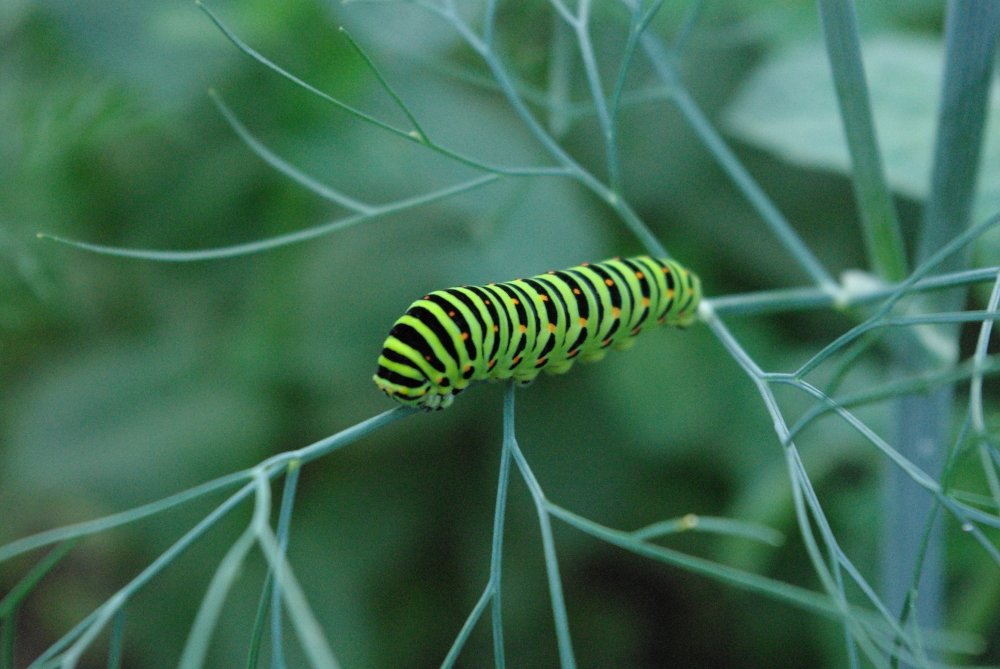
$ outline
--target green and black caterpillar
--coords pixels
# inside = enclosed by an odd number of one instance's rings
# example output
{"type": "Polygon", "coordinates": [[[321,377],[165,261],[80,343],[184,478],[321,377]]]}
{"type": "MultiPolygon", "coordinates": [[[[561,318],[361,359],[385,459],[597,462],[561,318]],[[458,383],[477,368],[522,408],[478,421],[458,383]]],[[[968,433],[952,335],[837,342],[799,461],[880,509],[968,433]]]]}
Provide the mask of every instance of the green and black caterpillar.
{"type": "Polygon", "coordinates": [[[525,385],[543,370],[552,375],[567,372],[576,359],[589,363],[603,358],[606,348],[627,349],[642,330],[664,323],[683,327],[693,322],[702,293],[699,278],[675,261],[645,255],[588,264],[505,283],[459,287],[435,291],[414,302],[392,328],[380,356],[374,381],[382,391],[401,403],[430,411],[444,409],[473,381],[511,378],[525,385]]]}

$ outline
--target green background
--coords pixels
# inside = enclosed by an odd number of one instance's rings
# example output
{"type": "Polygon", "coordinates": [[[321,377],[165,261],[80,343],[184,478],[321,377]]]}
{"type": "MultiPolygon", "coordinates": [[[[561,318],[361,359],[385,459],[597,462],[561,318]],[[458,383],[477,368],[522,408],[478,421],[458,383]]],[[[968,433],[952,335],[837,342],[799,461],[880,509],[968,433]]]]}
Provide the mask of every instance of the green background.
{"type": "MultiPolygon", "coordinates": [[[[512,179],[302,244],[243,258],[173,265],[100,256],[36,239],[37,232],[132,248],[195,249],[251,241],[332,221],[344,213],[266,166],[237,138],[205,94],[213,86],[259,140],[317,179],[369,203],[385,203],[469,179],[478,173],[349,117],[241,55],[191,2],[6,1],[0,8],[0,504],[0,543],[45,529],[130,508],[320,439],[393,406],[370,381],[384,335],[412,300],[437,287],[504,280],[641,250],[614,215],[576,184],[557,178],[512,179]]],[[[517,393],[519,441],[550,500],[601,523],[626,530],[689,513],[735,517],[771,525],[789,536],[781,550],[696,534],[673,538],[668,545],[808,587],[817,585],[796,534],[781,450],[754,387],[703,326],[645,334],[632,349],[517,393]]],[[[465,393],[448,412],[414,416],[305,468],[292,527],[290,557],[339,659],[347,668],[438,666],[486,582],[500,440],[501,387],[488,385],[465,393]]],[[[498,94],[458,76],[484,70],[442,22],[411,6],[251,0],[211,6],[252,47],[320,89],[402,127],[406,121],[337,29],[342,24],[363,45],[436,142],[505,166],[551,164],[498,94]]],[[[580,667],[815,667],[842,664],[843,636],[837,625],[599,543],[557,523],[555,536],[580,667]]],[[[667,101],[626,108],[620,127],[625,196],[675,256],[702,276],[708,296],[798,285],[806,281],[667,101]]],[[[19,623],[17,665],[23,666],[136,573],[212,507],[206,502],[85,540],[27,602],[19,623]]],[[[708,2],[683,60],[684,80],[711,119],[740,126],[722,111],[769,53],[820,39],[812,2],[708,2]]],[[[730,135],[738,155],[832,273],[865,266],[849,182],[814,155],[793,165],[730,135]]],[[[871,447],[840,424],[827,420],[804,435],[802,453],[847,554],[876,582],[879,460],[871,447]]],[[[173,666],[213,568],[249,516],[247,508],[170,566],[128,608],[125,666],[173,666]]],[[[511,667],[555,667],[557,656],[537,523],[526,488],[512,486],[506,541],[504,599],[508,660],[511,667]]],[[[809,313],[729,321],[730,326],[764,369],[789,372],[848,325],[847,317],[809,313]]],[[[553,14],[545,3],[505,2],[499,21],[501,52],[527,85],[544,86],[553,14]]],[[[995,591],[982,592],[992,568],[961,550],[952,563],[952,626],[997,637],[995,591]]],[[[229,602],[208,660],[214,666],[241,666],[263,568],[258,554],[229,602]]],[[[886,3],[860,9],[866,31],[904,30],[936,40],[942,9],[935,2],[886,3]]],[[[592,116],[572,122],[560,141],[602,179],[604,151],[592,116]]],[[[627,16],[604,5],[593,33],[601,57],[615,64],[627,16]]],[[[492,652],[487,626],[480,625],[458,666],[488,666],[492,652]]],[[[882,361],[875,355],[852,371],[851,383],[862,388],[883,379],[882,361]]],[[[685,9],[666,2],[655,29],[671,36],[685,9]]],[[[31,564],[31,555],[0,567],[0,594],[31,564]]],[[[905,226],[912,226],[920,210],[915,200],[899,200],[905,226]]],[[[870,425],[882,431],[885,412],[860,410],[870,425]]],[[[573,99],[586,100],[584,83],[576,81],[573,99]]],[[[86,666],[103,664],[101,652],[91,652],[86,666]]],[[[981,661],[1000,660],[997,642],[981,661]]],[[[630,85],[645,81],[641,64],[630,85]]]]}

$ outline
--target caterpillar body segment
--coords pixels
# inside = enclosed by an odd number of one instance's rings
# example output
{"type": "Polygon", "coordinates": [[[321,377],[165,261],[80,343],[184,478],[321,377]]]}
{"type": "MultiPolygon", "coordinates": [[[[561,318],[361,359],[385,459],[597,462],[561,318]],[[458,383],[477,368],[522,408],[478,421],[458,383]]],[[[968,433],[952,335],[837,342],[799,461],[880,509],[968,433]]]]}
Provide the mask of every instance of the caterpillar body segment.
{"type": "Polygon", "coordinates": [[[609,347],[620,351],[631,346],[638,333],[663,323],[683,327],[693,323],[701,296],[700,279],[674,260],[638,256],[588,264],[505,283],[457,287],[433,292],[414,302],[391,330],[380,355],[374,381],[380,389],[402,404],[433,410],[445,409],[471,382],[512,378],[523,385],[531,382],[542,370],[550,374],[566,373],[576,361],[593,362],[601,359],[609,347]]]}

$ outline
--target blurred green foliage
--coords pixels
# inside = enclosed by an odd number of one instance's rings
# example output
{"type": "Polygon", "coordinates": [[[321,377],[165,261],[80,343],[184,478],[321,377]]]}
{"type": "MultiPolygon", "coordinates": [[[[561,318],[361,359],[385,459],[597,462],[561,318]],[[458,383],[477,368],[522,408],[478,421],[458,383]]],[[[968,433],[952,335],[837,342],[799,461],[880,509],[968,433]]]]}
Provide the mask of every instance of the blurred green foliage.
{"type": "MultiPolygon", "coordinates": [[[[343,213],[262,164],[233,134],[203,92],[211,85],[260,139],[294,165],[353,196],[378,204],[455,183],[473,171],[355,121],[241,55],[191,3],[5,2],[0,8],[0,509],[0,541],[138,505],[308,443],[391,407],[369,380],[387,328],[412,300],[433,288],[502,280],[639,250],[612,215],[574,184],[556,179],[513,180],[296,246],[244,258],[182,265],[98,257],[34,238],[41,231],[98,243],[157,249],[208,248],[315,226],[343,213]]],[[[782,551],[702,536],[672,538],[670,545],[807,586],[816,585],[794,528],[780,450],[752,385],[706,330],[645,335],[633,350],[518,392],[518,438],[551,500],[608,526],[629,529],[692,512],[755,520],[784,530],[791,541],[782,551]]],[[[486,580],[500,433],[500,387],[480,387],[442,414],[414,416],[305,469],[292,528],[291,559],[345,667],[431,667],[439,664],[486,580]]],[[[643,560],[557,526],[561,567],[581,667],[813,667],[838,665],[844,648],[839,628],[787,607],[643,560]]],[[[346,24],[437,142],[509,166],[548,163],[499,95],[447,74],[456,67],[481,73],[481,67],[442,24],[415,7],[251,0],[212,6],[253,47],[315,86],[390,121],[401,116],[336,28],[346,24]]],[[[676,256],[703,276],[709,296],[797,284],[803,277],[666,101],[628,107],[620,126],[626,197],[676,256]]],[[[18,663],[31,659],[189,527],[200,509],[185,509],[85,541],[40,589],[20,616],[18,663]]],[[[818,39],[812,2],[760,0],[707,4],[684,64],[685,79],[709,116],[715,117],[765,52],[786,41],[818,39]]],[[[745,145],[738,154],[832,272],[864,266],[849,183],[840,176],[788,166],[745,145]]],[[[212,568],[246,517],[227,522],[168,569],[128,609],[127,666],[164,667],[174,664],[212,568]]],[[[874,574],[877,457],[856,435],[831,423],[810,432],[802,450],[846,551],[867,574],[874,574]]],[[[555,666],[556,652],[536,521],[525,489],[513,486],[506,544],[504,607],[510,666],[555,666]]],[[[740,320],[732,324],[755,358],[770,369],[791,370],[848,321],[802,315],[740,320]]],[[[507,2],[499,24],[504,51],[526,85],[544,86],[553,15],[544,3],[507,2]]],[[[258,556],[228,606],[209,658],[213,666],[241,665],[263,569],[258,556]]],[[[861,16],[874,28],[905,27],[935,38],[941,9],[937,2],[893,2],[861,16]]],[[[596,123],[585,117],[569,127],[563,144],[600,176],[603,156],[596,123]]],[[[628,17],[603,5],[594,40],[614,63],[628,17]]],[[[478,629],[459,666],[484,666],[491,652],[489,635],[478,629]]],[[[883,377],[877,360],[857,366],[848,385],[870,386],[883,377]]],[[[667,3],[656,28],[669,36],[681,20],[684,7],[667,3]]],[[[984,601],[967,628],[984,632],[996,597],[984,601]]],[[[0,570],[0,593],[17,580],[22,559],[0,570]]],[[[986,572],[973,558],[961,574],[986,572]]]]}

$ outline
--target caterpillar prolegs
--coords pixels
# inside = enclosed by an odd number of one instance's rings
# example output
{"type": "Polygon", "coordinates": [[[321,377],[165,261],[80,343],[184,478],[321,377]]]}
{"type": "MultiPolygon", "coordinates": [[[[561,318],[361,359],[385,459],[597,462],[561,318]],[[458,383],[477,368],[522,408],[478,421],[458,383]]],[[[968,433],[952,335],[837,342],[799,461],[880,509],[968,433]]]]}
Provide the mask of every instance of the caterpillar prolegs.
{"type": "Polygon", "coordinates": [[[683,327],[693,322],[701,295],[700,279],[674,260],[638,256],[609,260],[504,283],[457,287],[433,292],[414,302],[391,330],[380,355],[374,381],[382,391],[403,404],[429,410],[445,409],[472,381],[509,379],[526,385],[542,371],[555,375],[567,372],[577,359],[587,363],[602,359],[608,347],[619,350],[628,348],[641,331],[663,323],[683,327]]]}

